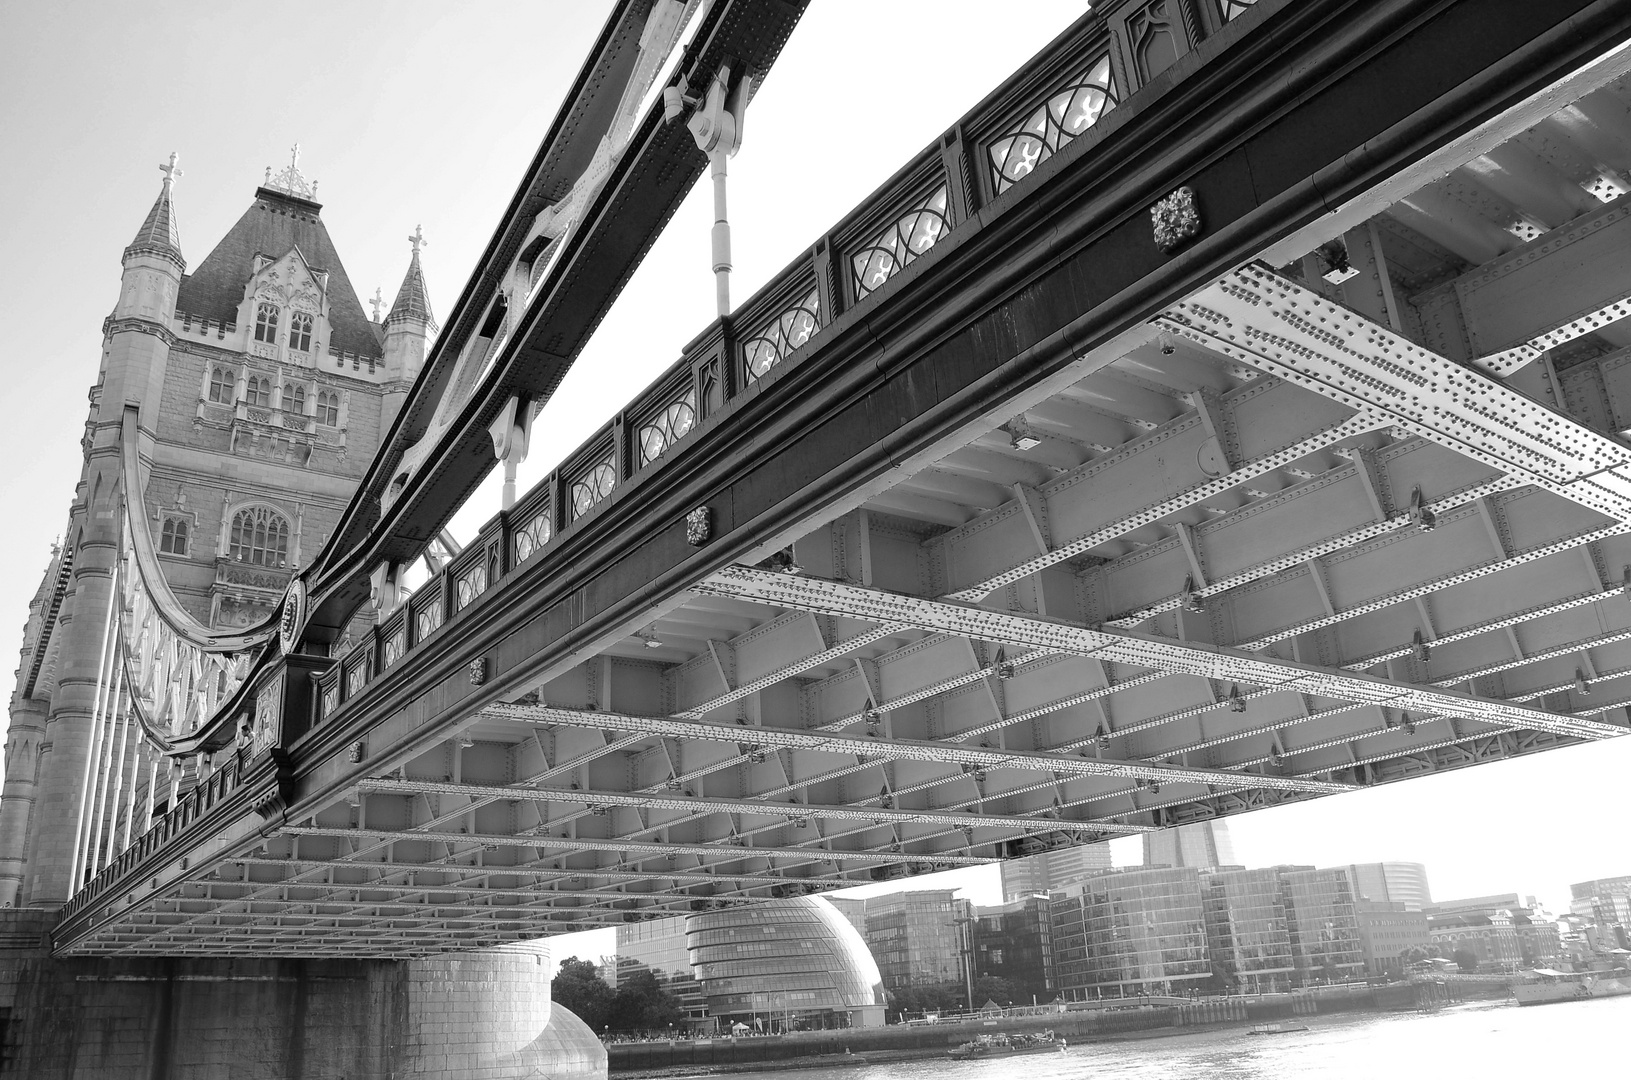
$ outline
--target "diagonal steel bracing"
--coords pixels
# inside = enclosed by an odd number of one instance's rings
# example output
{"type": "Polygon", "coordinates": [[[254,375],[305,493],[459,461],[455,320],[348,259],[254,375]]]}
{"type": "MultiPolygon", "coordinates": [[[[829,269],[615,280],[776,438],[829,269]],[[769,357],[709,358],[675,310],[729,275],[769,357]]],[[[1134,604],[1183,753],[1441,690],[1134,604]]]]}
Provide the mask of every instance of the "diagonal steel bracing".
{"type": "Polygon", "coordinates": [[[566,852],[589,851],[613,851],[631,856],[660,857],[671,853],[702,856],[731,861],[744,859],[788,857],[807,861],[818,858],[870,863],[896,863],[913,858],[928,859],[953,865],[982,865],[996,860],[992,858],[939,853],[910,854],[897,851],[839,850],[799,847],[769,846],[734,846],[723,842],[697,843],[556,837],[543,834],[463,833],[427,833],[393,829],[295,825],[282,828],[283,835],[340,838],[370,837],[451,844],[509,846],[566,852]]]}
{"type": "MultiPolygon", "coordinates": [[[[946,595],[950,599],[977,601],[994,590],[1087,553],[1097,547],[1215,497],[1258,477],[1383,426],[1385,422],[1363,411],[1329,427],[1304,434],[1279,449],[1243,463],[1221,477],[1204,481],[1178,494],[1146,504],[1124,508],[1110,505],[1094,511],[1094,516],[1103,519],[1086,526],[1085,530],[1067,541],[1052,536],[1055,546],[972,583],[958,586],[946,595]]],[[[1083,477],[1108,482],[1101,474],[1119,466],[1133,475],[1146,475],[1155,467],[1142,459],[1147,452],[1166,450],[1161,438],[1153,437],[1106,459],[1093,462],[1079,470],[1083,477]]],[[[1065,489],[1080,478],[1069,475],[1045,487],[1044,493],[1065,489]]],[[[1049,517],[1050,523],[1063,516],[1056,512],[1049,517]]],[[[956,545],[956,534],[943,543],[956,545]]]]}
{"type": "Polygon", "coordinates": [[[1435,354],[1308,289],[1257,265],[1233,271],[1161,315],[1157,323],[1209,348],[1356,409],[1386,417],[1391,423],[1609,516],[1615,523],[1631,523],[1631,450],[1495,380],[1435,354]]]}
{"type": "Polygon", "coordinates": [[[1163,639],[1119,630],[1089,629],[1039,617],[893,593],[838,582],[735,566],[719,571],[697,587],[697,591],[828,614],[898,622],[983,639],[1090,656],[1138,667],[1303,693],[1340,701],[1363,702],[1404,710],[1454,715],[1500,726],[1544,730],[1585,739],[1602,739],[1625,733],[1622,728],[1464,694],[1271,658],[1224,647],[1163,639]]]}
{"type": "Polygon", "coordinates": [[[866,757],[872,760],[920,761],[992,769],[1004,768],[1065,773],[1075,777],[1096,777],[1199,784],[1230,788],[1253,787],[1287,788],[1329,794],[1351,789],[1348,785],[1136,762],[1093,759],[1051,754],[972,747],[967,744],[863,737],[781,728],[719,724],[662,717],[645,717],[548,706],[494,705],[483,711],[486,717],[526,723],[544,723],[643,732],[655,737],[702,739],[866,757]]]}
{"type": "Polygon", "coordinates": [[[1127,833],[1150,831],[1147,827],[1105,822],[1073,822],[1034,816],[975,813],[928,809],[890,809],[860,806],[839,806],[802,803],[770,803],[761,798],[747,799],[552,789],[514,788],[417,780],[365,780],[358,786],[366,791],[409,795],[423,793],[463,795],[498,800],[526,800],[591,806],[673,810],[685,813],[722,813],[862,821],[878,824],[923,824],[948,825],[960,828],[991,827],[1053,831],[1075,825],[1090,825],[1096,832],[1127,833]]]}

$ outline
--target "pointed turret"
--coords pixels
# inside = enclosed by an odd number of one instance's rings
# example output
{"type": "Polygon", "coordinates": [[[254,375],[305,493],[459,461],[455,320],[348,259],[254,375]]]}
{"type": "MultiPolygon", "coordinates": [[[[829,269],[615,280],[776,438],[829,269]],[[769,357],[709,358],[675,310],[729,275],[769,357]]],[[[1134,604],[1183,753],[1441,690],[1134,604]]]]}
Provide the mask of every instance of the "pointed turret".
{"type": "Polygon", "coordinates": [[[180,247],[176,213],[173,202],[173,186],[181,171],[176,164],[178,155],[172,152],[168,162],[158,167],[164,174],[161,191],[133,241],[125,249],[122,256],[123,276],[120,297],[113,314],[115,318],[132,318],[166,323],[173,314],[178,288],[186,266],[180,247]]]}
{"type": "Polygon", "coordinates": [[[417,225],[415,232],[409,239],[412,249],[409,268],[384,323],[385,332],[384,359],[388,382],[382,405],[383,415],[382,430],[390,426],[405,399],[407,392],[423,367],[431,336],[437,329],[431,309],[420,259],[420,249],[426,243],[421,230],[417,225]]]}
{"type": "Polygon", "coordinates": [[[431,310],[420,260],[420,248],[426,244],[420,227],[416,225],[416,232],[408,238],[413,249],[408,270],[385,321],[387,328],[398,322],[419,322],[430,332],[437,330],[431,310]]]}
{"type": "Polygon", "coordinates": [[[173,202],[173,184],[183,172],[177,166],[178,155],[173,152],[167,163],[158,166],[165,175],[159,195],[134,238],[123,253],[127,264],[134,256],[146,254],[163,256],[172,259],[184,270],[185,261],[181,251],[176,213],[173,202]]]}

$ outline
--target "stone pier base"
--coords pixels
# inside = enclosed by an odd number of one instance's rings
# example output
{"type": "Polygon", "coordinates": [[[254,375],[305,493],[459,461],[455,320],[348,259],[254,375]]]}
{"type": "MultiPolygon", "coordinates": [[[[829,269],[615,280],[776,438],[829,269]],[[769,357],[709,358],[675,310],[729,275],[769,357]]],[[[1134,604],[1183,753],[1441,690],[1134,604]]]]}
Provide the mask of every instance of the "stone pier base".
{"type": "Polygon", "coordinates": [[[605,1080],[606,1051],[587,1027],[566,1009],[550,1009],[548,946],[533,943],[419,961],[244,959],[52,959],[45,936],[54,920],[50,912],[0,910],[0,1076],[47,1080],[378,1080],[520,1080],[605,1080]]]}

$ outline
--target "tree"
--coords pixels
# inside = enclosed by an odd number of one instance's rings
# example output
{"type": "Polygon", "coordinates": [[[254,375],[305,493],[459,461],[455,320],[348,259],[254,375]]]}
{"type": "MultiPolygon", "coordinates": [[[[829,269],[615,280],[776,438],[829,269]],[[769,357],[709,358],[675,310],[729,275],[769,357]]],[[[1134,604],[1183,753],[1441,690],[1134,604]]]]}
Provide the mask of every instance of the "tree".
{"type": "Polygon", "coordinates": [[[1460,971],[1468,974],[1475,973],[1479,965],[1479,961],[1475,953],[1468,949],[1460,948],[1454,950],[1451,958],[1457,965],[1460,971]]]}
{"type": "Polygon", "coordinates": [[[983,975],[973,981],[973,1007],[977,1009],[990,1000],[1002,1005],[1023,1004],[1029,1003],[1019,1001],[1020,993],[1012,980],[1003,977],[988,975],[983,975]]]}
{"type": "Polygon", "coordinates": [[[684,1012],[678,998],[664,986],[650,970],[639,970],[624,980],[610,999],[606,1021],[614,1031],[659,1031],[682,1024],[684,1012]]]}
{"type": "Polygon", "coordinates": [[[597,1032],[605,1030],[614,993],[601,977],[599,966],[589,961],[572,956],[562,962],[551,984],[552,1001],[570,1010],[597,1032]]]}

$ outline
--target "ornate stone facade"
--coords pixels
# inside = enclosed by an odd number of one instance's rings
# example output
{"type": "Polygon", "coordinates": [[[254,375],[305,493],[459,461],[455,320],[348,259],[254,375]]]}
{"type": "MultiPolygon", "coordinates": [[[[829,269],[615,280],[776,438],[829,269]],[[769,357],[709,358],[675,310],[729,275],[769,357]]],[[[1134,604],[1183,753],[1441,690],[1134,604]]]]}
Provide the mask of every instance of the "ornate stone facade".
{"type": "MultiPolygon", "coordinates": [[[[314,190],[294,162],[259,188],[241,218],[190,273],[181,251],[173,187],[179,172],[172,157],[158,198],[125,254],[119,301],[104,326],[104,348],[86,425],[85,466],[59,552],[34,603],[11,709],[6,799],[0,810],[0,905],[54,904],[66,899],[72,872],[69,867],[95,701],[80,701],[106,672],[101,647],[109,613],[108,573],[119,559],[119,516],[150,531],[168,585],[191,616],[211,628],[245,628],[265,621],[297,572],[325,543],[423,361],[432,325],[416,243],[407,277],[390,314],[367,316],[323,224],[314,190]],[[128,404],[138,406],[143,460],[150,463],[141,491],[125,491],[118,479],[118,432],[128,404]],[[74,674],[59,690],[58,671],[74,674]]],[[[168,776],[172,762],[152,762],[159,776],[168,776]]],[[[150,775],[145,760],[132,775],[150,775]]]]}

